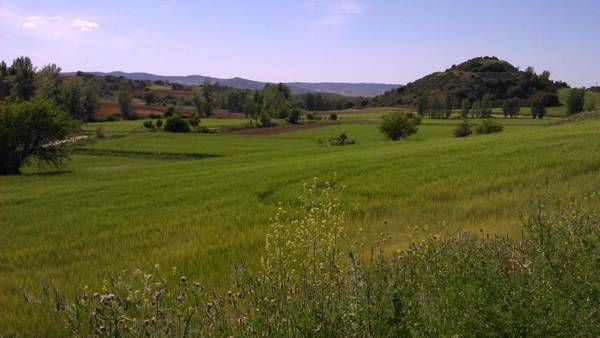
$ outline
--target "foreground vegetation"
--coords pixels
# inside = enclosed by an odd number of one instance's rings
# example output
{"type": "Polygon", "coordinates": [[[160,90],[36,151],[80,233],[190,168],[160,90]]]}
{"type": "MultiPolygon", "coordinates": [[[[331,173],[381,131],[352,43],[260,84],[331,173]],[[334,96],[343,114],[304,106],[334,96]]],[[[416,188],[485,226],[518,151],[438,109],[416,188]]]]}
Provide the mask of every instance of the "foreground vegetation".
{"type": "Polygon", "coordinates": [[[551,199],[532,201],[522,237],[515,240],[495,235],[479,237],[469,233],[459,233],[442,238],[434,237],[413,243],[409,248],[386,256],[383,251],[385,235],[372,247],[348,238],[335,182],[320,183],[315,179],[312,185],[305,187],[300,203],[279,207],[272,221],[258,273],[249,272],[240,267],[235,270],[232,285],[224,290],[211,291],[201,281],[178,274],[177,270],[162,272],[158,267],[149,273],[139,270],[123,271],[96,291],[85,287],[66,299],[59,291],[46,290],[46,311],[57,314],[73,336],[151,336],[322,337],[475,336],[594,336],[600,329],[600,272],[597,265],[600,255],[600,220],[595,210],[587,210],[578,203],[561,212],[564,206],[554,206],[551,199]]]}
{"type": "MultiPolygon", "coordinates": [[[[599,122],[595,119],[550,126],[547,120],[517,119],[501,120],[505,128],[501,133],[454,138],[453,130],[462,120],[423,120],[417,133],[402,141],[388,143],[377,129],[378,119],[345,120],[342,115],[337,122],[318,128],[268,136],[246,136],[226,134],[172,134],[141,131],[77,145],[76,152],[63,171],[27,166],[21,176],[0,177],[0,216],[0,237],[4,239],[0,252],[0,295],[3,306],[0,310],[0,332],[42,335],[63,330],[49,314],[25,303],[22,290],[39,290],[42,282],[51,288],[59,287],[68,298],[76,288],[88,284],[91,290],[100,288],[104,278],[123,269],[139,268],[149,272],[157,262],[167,270],[176,265],[180,273],[201,278],[203,286],[227,285],[233,264],[245,262],[250,272],[259,268],[266,227],[278,206],[277,201],[293,202],[303,183],[315,176],[328,178],[337,171],[337,183],[346,185],[345,204],[352,207],[346,227],[351,237],[370,243],[369,236],[382,232],[391,236],[382,247],[387,254],[430,235],[444,235],[462,229],[476,233],[506,234],[512,238],[520,237],[520,213],[527,205],[532,193],[548,186],[566,199],[591,194],[600,188],[597,175],[600,164],[597,155],[599,122]],[[316,140],[343,133],[358,141],[353,146],[321,147],[316,140]]],[[[102,124],[108,129],[119,129],[120,121],[102,124]]],[[[476,127],[482,120],[472,119],[471,123],[476,127]]]]}

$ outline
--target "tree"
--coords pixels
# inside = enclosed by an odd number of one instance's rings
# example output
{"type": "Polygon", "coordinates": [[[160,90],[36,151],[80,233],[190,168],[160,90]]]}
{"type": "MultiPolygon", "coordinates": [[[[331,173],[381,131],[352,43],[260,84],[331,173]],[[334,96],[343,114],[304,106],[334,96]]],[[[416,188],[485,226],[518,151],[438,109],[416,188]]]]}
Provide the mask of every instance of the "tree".
{"type": "Polygon", "coordinates": [[[444,118],[450,118],[452,114],[452,111],[454,107],[454,97],[449,93],[448,93],[445,98],[445,114],[444,118]]]}
{"type": "Polygon", "coordinates": [[[181,133],[185,133],[190,132],[190,126],[187,120],[185,119],[180,115],[175,115],[168,118],[167,119],[164,126],[164,130],[170,132],[181,133]]]}
{"type": "Polygon", "coordinates": [[[287,119],[287,122],[292,124],[296,124],[298,123],[300,119],[301,111],[298,107],[293,107],[291,110],[290,114],[287,119]]]}
{"type": "Polygon", "coordinates": [[[472,127],[468,120],[467,119],[463,119],[461,123],[457,125],[453,133],[455,137],[466,137],[472,134],[472,127]]]}
{"type": "Polygon", "coordinates": [[[0,61],[0,100],[11,95],[10,87],[8,68],[4,60],[0,61]]]}
{"type": "Polygon", "coordinates": [[[78,124],[63,111],[50,102],[37,99],[33,101],[11,103],[0,107],[0,174],[19,174],[21,166],[34,158],[56,167],[60,166],[63,160],[67,158],[69,154],[66,139],[78,129],[78,124]]]}
{"type": "Polygon", "coordinates": [[[219,88],[219,84],[212,84],[207,80],[205,80],[202,85],[203,111],[205,117],[211,116],[213,112],[215,102],[217,99],[217,93],[219,88]]]}
{"type": "Polygon", "coordinates": [[[519,99],[517,98],[512,98],[514,99],[510,99],[504,100],[503,105],[503,111],[505,118],[509,115],[511,119],[512,118],[518,114],[520,110],[519,99]]]}
{"type": "Polygon", "coordinates": [[[133,100],[130,89],[128,81],[122,81],[120,85],[117,97],[120,108],[121,113],[124,119],[129,119],[133,116],[134,112],[134,108],[132,100],[133,100]]]}
{"type": "Polygon", "coordinates": [[[461,105],[461,112],[460,114],[463,119],[467,117],[471,108],[471,105],[469,99],[466,98],[462,100],[461,105]]]}
{"type": "Polygon", "coordinates": [[[492,111],[491,100],[492,96],[489,94],[485,94],[481,102],[480,116],[483,118],[487,118],[491,116],[492,111]]]}
{"type": "Polygon", "coordinates": [[[471,108],[471,113],[473,117],[478,118],[481,116],[481,101],[474,101],[471,108]]]}
{"type": "Polygon", "coordinates": [[[98,104],[100,95],[100,83],[98,79],[94,78],[90,78],[85,81],[84,86],[82,92],[82,103],[85,121],[94,121],[96,117],[96,113],[98,108],[98,104]]]}
{"type": "Polygon", "coordinates": [[[533,99],[531,103],[531,111],[532,117],[533,119],[537,118],[542,119],[545,115],[546,111],[545,108],[545,104],[543,98],[539,97],[534,99],[533,99]]]}
{"type": "Polygon", "coordinates": [[[583,111],[585,100],[585,88],[577,89],[579,88],[573,88],[569,93],[567,101],[567,111],[568,115],[572,115],[583,111]]]}
{"type": "Polygon", "coordinates": [[[147,105],[152,105],[156,103],[158,98],[157,97],[152,91],[147,91],[149,92],[146,92],[143,98],[144,100],[147,105]]]}
{"type": "Polygon", "coordinates": [[[265,85],[262,96],[263,98],[262,114],[268,114],[271,118],[276,117],[282,119],[288,118],[294,106],[291,100],[291,93],[288,87],[284,84],[280,84],[276,85],[270,84],[265,85]]]}
{"type": "Polygon", "coordinates": [[[78,77],[71,77],[63,81],[60,88],[59,101],[61,105],[70,116],[76,119],[81,120],[85,120],[85,108],[83,102],[84,101],[83,96],[84,95],[82,91],[83,87],[83,80],[78,77]]]}
{"type": "Polygon", "coordinates": [[[417,127],[421,122],[421,118],[412,114],[408,114],[404,113],[395,112],[384,116],[382,121],[379,127],[380,131],[385,135],[387,139],[395,141],[401,138],[406,138],[411,135],[417,132],[418,128],[417,127]]]}
{"type": "Polygon", "coordinates": [[[20,57],[14,60],[9,70],[9,74],[12,78],[12,93],[17,99],[24,100],[30,100],[34,94],[34,81],[35,71],[30,59],[27,57],[20,57]]]}
{"type": "Polygon", "coordinates": [[[418,112],[419,116],[424,116],[428,114],[429,114],[430,110],[429,100],[428,97],[424,96],[423,96],[419,98],[418,105],[418,112]]]}
{"type": "Polygon", "coordinates": [[[60,85],[61,77],[60,79],[61,68],[54,64],[48,64],[41,69],[35,76],[36,97],[45,100],[49,100],[55,103],[59,102],[60,90],[60,85]]]}

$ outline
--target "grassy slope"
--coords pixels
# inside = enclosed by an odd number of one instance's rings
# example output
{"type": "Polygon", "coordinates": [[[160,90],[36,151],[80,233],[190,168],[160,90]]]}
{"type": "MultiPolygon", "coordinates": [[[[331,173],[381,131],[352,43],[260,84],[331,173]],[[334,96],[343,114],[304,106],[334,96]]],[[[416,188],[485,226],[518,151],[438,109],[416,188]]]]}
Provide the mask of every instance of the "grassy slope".
{"type": "Polygon", "coordinates": [[[0,333],[19,328],[45,334],[46,319],[39,317],[32,307],[25,306],[19,292],[20,287],[36,288],[43,279],[66,289],[99,279],[122,268],[148,267],[157,263],[167,267],[175,265],[188,274],[201,274],[208,283],[227,278],[232,263],[243,260],[256,264],[266,225],[279,201],[292,201],[304,183],[315,177],[330,178],[337,172],[338,181],[347,186],[346,203],[355,206],[351,221],[352,228],[365,227],[372,233],[384,231],[392,235],[394,246],[406,245],[409,234],[415,237],[461,228],[516,234],[520,214],[532,193],[543,189],[546,184],[565,197],[595,191],[600,187],[597,177],[600,164],[597,132],[600,122],[590,121],[549,127],[533,125],[529,119],[513,120],[500,134],[457,139],[451,137],[452,126],[428,123],[406,142],[385,142],[372,123],[334,125],[330,127],[264,137],[249,136],[151,133],[140,133],[90,144],[89,148],[125,151],[208,153],[225,155],[214,159],[192,160],[75,155],[63,172],[38,172],[34,167],[21,177],[0,177],[0,240],[3,244],[0,248],[0,333]],[[360,144],[344,147],[318,147],[315,139],[347,131],[360,144]]]}

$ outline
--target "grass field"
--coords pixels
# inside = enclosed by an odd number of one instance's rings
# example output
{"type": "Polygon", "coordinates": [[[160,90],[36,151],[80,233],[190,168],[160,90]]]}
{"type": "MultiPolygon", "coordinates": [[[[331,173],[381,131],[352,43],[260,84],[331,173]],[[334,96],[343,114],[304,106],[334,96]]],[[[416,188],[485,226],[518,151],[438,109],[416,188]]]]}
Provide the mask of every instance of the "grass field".
{"type": "MultiPolygon", "coordinates": [[[[549,188],[565,199],[598,191],[600,162],[599,120],[549,126],[550,120],[513,119],[501,120],[506,126],[502,133],[457,139],[452,137],[453,126],[459,120],[425,120],[418,133],[404,141],[386,142],[374,124],[382,112],[372,111],[358,118],[349,113],[330,126],[268,136],[150,133],[141,129],[141,121],[93,123],[84,126],[89,132],[100,126],[112,133],[129,133],[124,137],[86,142],[61,171],[28,167],[23,175],[0,177],[0,319],[0,333],[28,332],[38,336],[49,335],[49,319],[34,307],[24,302],[20,289],[38,290],[43,280],[67,290],[90,283],[100,283],[103,277],[125,268],[139,267],[147,269],[158,263],[165,267],[176,266],[187,274],[202,276],[204,283],[211,284],[228,279],[233,263],[244,261],[253,267],[258,261],[267,223],[280,201],[293,202],[305,183],[317,177],[346,185],[344,204],[351,206],[350,230],[367,229],[361,236],[384,232],[392,237],[387,251],[406,246],[412,239],[462,229],[500,233],[516,236],[520,233],[520,215],[528,207],[528,199],[549,188]],[[319,147],[317,139],[345,132],[358,141],[356,145],[336,147],[319,147]],[[212,158],[176,157],[171,154],[212,155],[212,158]]],[[[202,119],[202,126],[236,125],[244,120],[202,119]]]]}

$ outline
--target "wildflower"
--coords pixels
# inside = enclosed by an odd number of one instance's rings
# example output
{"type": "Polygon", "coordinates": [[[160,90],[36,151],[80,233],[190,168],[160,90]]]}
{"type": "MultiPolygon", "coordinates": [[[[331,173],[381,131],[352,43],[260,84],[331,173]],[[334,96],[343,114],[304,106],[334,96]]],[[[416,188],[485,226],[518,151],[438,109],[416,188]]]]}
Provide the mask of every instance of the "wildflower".
{"type": "Polygon", "coordinates": [[[187,282],[187,277],[185,276],[181,276],[180,279],[181,284],[186,284],[187,282]]]}
{"type": "Polygon", "coordinates": [[[114,297],[114,294],[110,293],[109,293],[101,296],[100,302],[103,303],[110,303],[114,297]]]}

